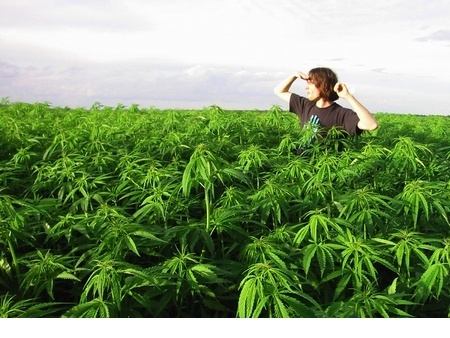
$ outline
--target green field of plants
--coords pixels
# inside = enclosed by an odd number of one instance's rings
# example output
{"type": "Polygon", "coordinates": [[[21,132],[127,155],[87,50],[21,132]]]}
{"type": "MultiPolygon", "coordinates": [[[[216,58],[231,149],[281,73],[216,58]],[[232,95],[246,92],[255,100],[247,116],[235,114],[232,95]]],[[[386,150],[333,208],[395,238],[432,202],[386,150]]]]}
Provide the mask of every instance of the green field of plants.
{"type": "Polygon", "coordinates": [[[297,116],[276,106],[267,111],[229,111],[213,106],[198,110],[162,110],[135,105],[110,107],[95,103],[90,109],[54,107],[47,103],[10,102],[4,98],[0,105],[0,317],[16,318],[59,317],[190,317],[202,318],[285,317],[329,318],[368,317],[450,317],[450,136],[450,117],[376,113],[380,128],[359,137],[344,137],[342,130],[333,129],[325,138],[317,137],[301,157],[294,151],[312,137],[310,129],[300,130],[297,116]]]}

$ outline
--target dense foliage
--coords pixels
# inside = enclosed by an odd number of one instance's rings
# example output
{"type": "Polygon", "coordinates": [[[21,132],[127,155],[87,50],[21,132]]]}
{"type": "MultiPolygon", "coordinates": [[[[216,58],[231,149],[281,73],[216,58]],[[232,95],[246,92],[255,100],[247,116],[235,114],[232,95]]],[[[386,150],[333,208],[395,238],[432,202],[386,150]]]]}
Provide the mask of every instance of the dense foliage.
{"type": "Polygon", "coordinates": [[[52,107],[47,103],[29,104],[2,100],[0,111],[0,317],[449,317],[450,222],[450,119],[442,116],[420,116],[377,113],[380,129],[357,137],[342,137],[342,131],[333,130],[323,139],[317,138],[301,157],[294,150],[311,138],[311,130],[300,130],[297,117],[275,106],[268,111],[225,111],[216,106],[194,111],[142,109],[137,105],[105,107],[97,103],[90,109],[52,107]]]}

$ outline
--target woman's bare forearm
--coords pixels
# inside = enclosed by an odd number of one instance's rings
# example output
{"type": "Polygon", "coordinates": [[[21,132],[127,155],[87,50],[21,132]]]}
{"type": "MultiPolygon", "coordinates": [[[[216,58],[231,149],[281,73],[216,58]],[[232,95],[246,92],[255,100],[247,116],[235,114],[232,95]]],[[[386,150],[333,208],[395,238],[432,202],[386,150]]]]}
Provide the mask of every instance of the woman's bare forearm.
{"type": "Polygon", "coordinates": [[[284,100],[284,101],[289,102],[291,94],[292,94],[289,90],[293,83],[299,78],[305,79],[305,81],[308,77],[304,73],[300,72],[296,72],[283,80],[274,88],[274,93],[279,97],[284,100]]]}
{"type": "Polygon", "coordinates": [[[374,130],[378,128],[378,122],[373,116],[349,91],[346,85],[342,82],[338,82],[335,86],[334,89],[337,94],[341,98],[345,99],[351,106],[357,115],[359,119],[358,128],[362,130],[374,130]]]}
{"type": "Polygon", "coordinates": [[[362,130],[374,130],[378,128],[378,122],[368,110],[352,95],[350,95],[345,98],[347,102],[351,105],[353,109],[358,116],[359,120],[358,127],[362,130]]]}

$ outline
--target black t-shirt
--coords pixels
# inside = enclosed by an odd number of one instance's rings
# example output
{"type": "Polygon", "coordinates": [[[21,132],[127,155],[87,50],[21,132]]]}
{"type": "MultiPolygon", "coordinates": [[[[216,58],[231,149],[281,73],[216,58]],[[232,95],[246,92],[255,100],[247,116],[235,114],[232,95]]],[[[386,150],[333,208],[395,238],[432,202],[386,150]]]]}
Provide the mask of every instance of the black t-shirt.
{"type": "Polygon", "coordinates": [[[362,130],[358,128],[359,119],[357,115],[353,110],[345,108],[334,102],[329,107],[323,108],[316,107],[316,102],[292,93],[289,104],[289,111],[294,113],[299,117],[302,128],[307,122],[318,123],[323,128],[327,130],[334,126],[340,126],[349,133],[358,135],[362,133],[362,130]]]}

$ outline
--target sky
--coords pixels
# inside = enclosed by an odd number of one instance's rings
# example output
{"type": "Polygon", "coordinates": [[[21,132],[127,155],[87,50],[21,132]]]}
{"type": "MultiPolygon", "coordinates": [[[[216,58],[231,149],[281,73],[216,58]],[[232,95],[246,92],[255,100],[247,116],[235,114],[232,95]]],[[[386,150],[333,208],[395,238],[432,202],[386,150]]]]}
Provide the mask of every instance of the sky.
{"type": "MultiPolygon", "coordinates": [[[[180,109],[201,109],[215,104],[225,109],[251,109],[266,110],[277,104],[287,111],[288,105],[273,94],[273,87],[296,71],[307,72],[314,67],[328,67],[334,70],[359,101],[372,112],[432,115],[450,115],[450,0],[163,0],[72,0],[0,0],[0,99],[7,99],[11,102],[49,102],[52,106],[89,108],[96,102],[108,106],[137,104],[140,108],[180,109]]],[[[305,96],[305,81],[297,80],[290,90],[305,96]]],[[[345,100],[339,99],[338,104],[349,107],[345,100]]]]}

